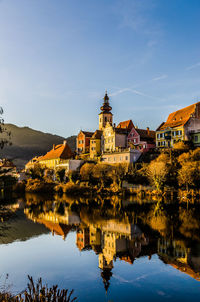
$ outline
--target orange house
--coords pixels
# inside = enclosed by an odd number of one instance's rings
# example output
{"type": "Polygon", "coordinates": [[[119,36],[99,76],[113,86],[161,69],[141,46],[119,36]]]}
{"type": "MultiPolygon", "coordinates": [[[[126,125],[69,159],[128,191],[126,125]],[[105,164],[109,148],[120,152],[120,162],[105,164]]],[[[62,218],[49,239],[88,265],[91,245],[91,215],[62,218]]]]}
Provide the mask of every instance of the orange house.
{"type": "Polygon", "coordinates": [[[77,154],[85,153],[89,153],[90,151],[90,139],[93,137],[91,136],[95,133],[91,132],[83,131],[81,130],[78,135],[77,138],[76,148],[77,154]]]}

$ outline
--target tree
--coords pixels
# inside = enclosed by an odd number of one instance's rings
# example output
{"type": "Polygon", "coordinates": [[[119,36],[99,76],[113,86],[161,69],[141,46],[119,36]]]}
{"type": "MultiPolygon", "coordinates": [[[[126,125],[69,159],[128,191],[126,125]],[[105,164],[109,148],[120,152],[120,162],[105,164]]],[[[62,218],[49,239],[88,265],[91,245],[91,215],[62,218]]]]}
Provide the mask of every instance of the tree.
{"type": "Polygon", "coordinates": [[[60,182],[62,183],[64,181],[65,175],[65,169],[58,169],[56,172],[56,179],[60,182]]]}
{"type": "Polygon", "coordinates": [[[162,191],[167,180],[168,172],[169,174],[169,169],[168,165],[164,162],[152,161],[149,165],[147,169],[147,175],[151,183],[156,186],[157,191],[162,191]]]}
{"type": "Polygon", "coordinates": [[[89,181],[90,182],[93,176],[93,172],[95,165],[94,163],[86,163],[81,167],[80,171],[81,179],[85,181],[89,181]]]}
{"type": "Polygon", "coordinates": [[[29,173],[32,179],[43,179],[45,169],[41,167],[41,165],[40,164],[36,164],[33,169],[32,167],[29,171],[29,173]]]}
{"type": "Polygon", "coordinates": [[[4,108],[0,107],[0,149],[3,149],[4,146],[8,144],[11,144],[11,132],[7,131],[6,127],[4,125],[4,119],[2,117],[3,113],[3,109],[4,108]]]}
{"type": "Polygon", "coordinates": [[[200,163],[199,161],[195,161],[193,162],[185,162],[182,166],[178,173],[178,182],[180,186],[186,186],[187,190],[188,190],[189,187],[195,186],[199,186],[200,182],[200,163]]]}
{"type": "Polygon", "coordinates": [[[112,172],[113,167],[111,165],[102,163],[99,163],[95,165],[93,171],[93,176],[100,181],[101,184],[101,188],[105,187],[105,186],[109,179],[111,180],[112,172]]]}

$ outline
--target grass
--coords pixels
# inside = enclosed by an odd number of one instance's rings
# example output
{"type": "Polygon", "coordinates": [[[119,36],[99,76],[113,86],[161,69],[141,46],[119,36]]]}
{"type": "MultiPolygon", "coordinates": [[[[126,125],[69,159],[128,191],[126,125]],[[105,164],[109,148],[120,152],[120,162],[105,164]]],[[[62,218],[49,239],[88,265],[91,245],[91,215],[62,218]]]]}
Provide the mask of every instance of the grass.
{"type": "MultiPolygon", "coordinates": [[[[0,301],[4,302],[73,302],[77,301],[77,297],[72,297],[73,294],[73,290],[69,291],[68,289],[59,289],[57,285],[51,286],[53,287],[48,287],[48,285],[43,285],[41,277],[37,282],[34,282],[33,278],[31,276],[27,276],[29,281],[27,285],[27,289],[23,292],[14,296],[9,292],[8,287],[5,290],[5,283],[3,290],[0,291],[0,301]]],[[[8,279],[8,275],[7,274],[6,279],[7,280],[8,279]]]]}

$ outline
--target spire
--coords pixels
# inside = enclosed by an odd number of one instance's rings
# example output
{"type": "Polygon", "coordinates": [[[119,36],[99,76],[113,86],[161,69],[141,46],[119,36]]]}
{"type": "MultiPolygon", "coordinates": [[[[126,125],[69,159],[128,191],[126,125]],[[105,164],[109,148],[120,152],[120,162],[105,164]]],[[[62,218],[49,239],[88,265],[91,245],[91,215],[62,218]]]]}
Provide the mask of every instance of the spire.
{"type": "Polygon", "coordinates": [[[110,286],[110,279],[112,276],[112,274],[111,269],[107,268],[105,269],[103,269],[101,273],[101,278],[102,276],[104,286],[106,293],[107,294],[109,286],[110,286]]]}
{"type": "Polygon", "coordinates": [[[102,106],[100,108],[103,113],[109,113],[112,109],[112,108],[109,104],[109,98],[107,93],[107,89],[105,92],[105,94],[104,99],[103,97],[104,102],[102,106]]]}
{"type": "Polygon", "coordinates": [[[105,92],[104,101],[104,103],[109,103],[109,98],[107,93],[107,89],[105,92]]]}

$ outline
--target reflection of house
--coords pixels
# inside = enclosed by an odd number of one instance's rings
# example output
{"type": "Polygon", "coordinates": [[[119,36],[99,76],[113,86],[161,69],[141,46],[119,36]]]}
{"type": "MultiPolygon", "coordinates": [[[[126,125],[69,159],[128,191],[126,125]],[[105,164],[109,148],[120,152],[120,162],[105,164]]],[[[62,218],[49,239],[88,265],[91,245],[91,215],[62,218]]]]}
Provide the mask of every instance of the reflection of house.
{"type": "Polygon", "coordinates": [[[53,211],[53,209],[48,209],[47,213],[43,212],[42,212],[36,215],[35,217],[34,213],[30,213],[28,208],[24,210],[24,211],[28,218],[36,222],[43,224],[48,228],[50,229],[53,235],[55,234],[60,235],[65,239],[69,231],[71,230],[72,226],[77,226],[80,224],[80,220],[79,216],[75,213],[68,210],[69,209],[64,209],[64,210],[63,214],[59,214],[56,209],[55,207],[53,211]]]}
{"type": "Polygon", "coordinates": [[[187,274],[193,278],[199,281],[200,281],[200,275],[199,268],[196,272],[194,268],[195,261],[199,262],[199,257],[192,259],[191,254],[191,249],[187,248],[184,243],[185,242],[175,240],[171,241],[163,238],[158,240],[158,254],[162,261],[168,264],[182,272],[187,274]]]}
{"type": "Polygon", "coordinates": [[[142,246],[147,245],[148,241],[137,225],[132,224],[127,221],[123,221],[121,222],[115,219],[105,220],[98,220],[92,223],[86,217],[82,217],[81,221],[82,220],[85,226],[78,229],[77,234],[77,245],[80,250],[83,250],[87,246],[89,238],[89,243],[92,248],[99,256],[99,267],[101,270],[101,274],[106,292],[109,286],[109,281],[112,275],[113,262],[118,258],[132,264],[136,256],[140,254],[142,246]]]}
{"type": "Polygon", "coordinates": [[[89,229],[86,227],[82,227],[84,226],[80,227],[79,227],[76,234],[76,244],[80,251],[88,247],[89,247],[90,240],[88,239],[90,238],[89,235],[89,229]]]}
{"type": "Polygon", "coordinates": [[[156,132],[156,146],[159,147],[173,147],[174,143],[182,141],[187,141],[191,139],[191,134],[190,136],[191,131],[194,131],[200,129],[200,102],[194,104],[174,112],[169,115],[167,121],[161,124],[158,128],[156,132]]]}

